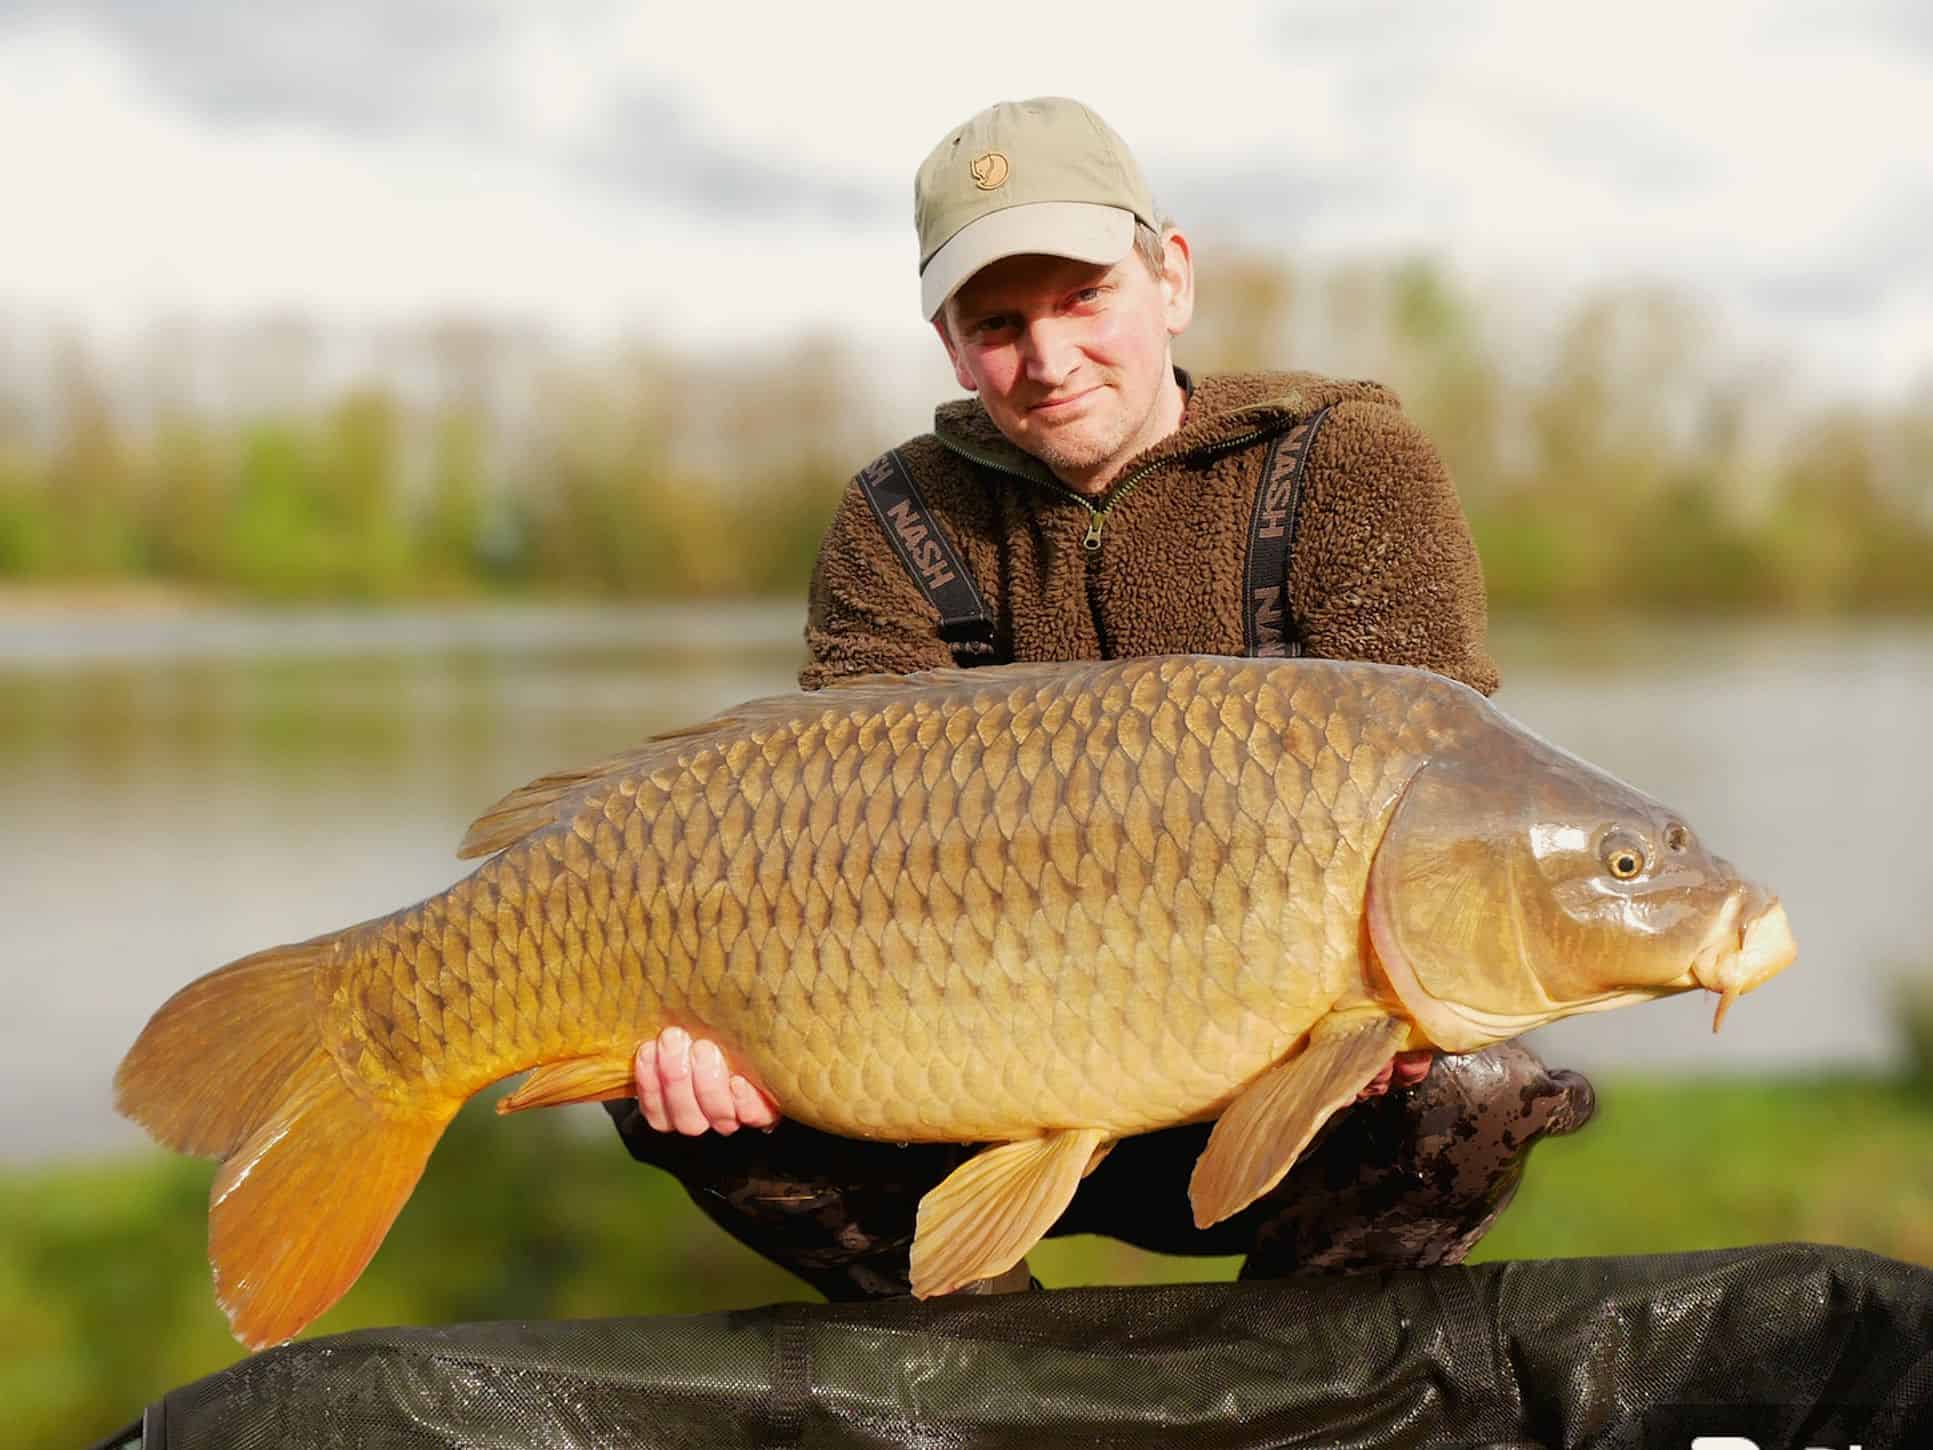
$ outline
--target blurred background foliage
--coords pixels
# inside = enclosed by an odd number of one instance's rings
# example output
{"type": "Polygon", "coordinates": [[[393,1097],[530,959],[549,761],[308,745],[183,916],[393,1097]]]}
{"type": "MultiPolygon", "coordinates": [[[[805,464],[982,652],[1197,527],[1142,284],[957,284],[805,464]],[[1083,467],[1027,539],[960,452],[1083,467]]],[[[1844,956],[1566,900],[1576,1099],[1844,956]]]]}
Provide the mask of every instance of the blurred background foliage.
{"type": "MultiPolygon", "coordinates": [[[[63,585],[136,580],[257,600],[438,598],[538,592],[614,598],[800,595],[832,504],[852,471],[908,431],[887,421],[889,383],[878,363],[822,336],[783,349],[698,360],[638,345],[593,354],[511,326],[445,320],[390,341],[386,369],[340,377],[323,331],[288,317],[226,335],[182,325],[150,342],[148,364],[106,358],[71,337],[34,388],[0,378],[0,579],[63,585]]],[[[1460,283],[1426,261],[1303,273],[1267,256],[1235,256],[1204,270],[1200,316],[1176,354],[1196,370],[1297,366],[1387,381],[1449,458],[1478,538],[1496,609],[1568,616],[1659,611],[1924,612],[1933,605],[1933,385],[1897,403],[1855,403],[1797,391],[1778,360],[1749,355],[1685,295],[1635,286],[1598,293],[1547,316],[1460,283]]]]}

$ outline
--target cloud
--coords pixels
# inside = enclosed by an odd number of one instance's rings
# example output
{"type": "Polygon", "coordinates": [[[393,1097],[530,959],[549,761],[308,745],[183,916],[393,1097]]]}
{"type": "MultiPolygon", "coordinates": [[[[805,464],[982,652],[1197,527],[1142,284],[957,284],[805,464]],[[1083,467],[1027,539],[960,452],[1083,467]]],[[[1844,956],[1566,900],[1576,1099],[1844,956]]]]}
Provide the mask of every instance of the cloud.
{"type": "Polygon", "coordinates": [[[427,126],[443,128],[488,125],[498,112],[498,58],[509,29],[505,0],[411,0],[408,4],[369,0],[246,0],[0,0],[0,23],[47,18],[88,23],[111,38],[152,88],[182,108],[213,123],[299,123],[366,138],[395,135],[427,126]]]}
{"type": "MultiPolygon", "coordinates": [[[[1487,0],[1417,5],[1408,0],[1316,0],[1284,9],[1272,17],[1268,35],[1275,58],[1292,72],[1323,77],[1339,118],[1359,137],[1388,137],[1402,132],[1417,104],[1452,78],[1493,22],[1498,5],[1487,0]]],[[[1299,86],[1285,86],[1279,99],[1285,119],[1307,114],[1299,86]]]]}
{"type": "Polygon", "coordinates": [[[1910,121],[1923,109],[1933,50],[1933,7],[1920,0],[1643,0],[1616,12],[1506,0],[1328,0],[1206,8],[1173,34],[1093,26],[1077,9],[983,0],[982,32],[1029,35],[1029,46],[956,65],[933,65],[960,37],[942,12],[882,2],[830,24],[812,10],[642,6],[618,0],[0,0],[0,133],[42,142],[14,148],[0,294],[120,317],[151,307],[502,308],[603,328],[629,319],[739,338],[812,326],[889,328],[916,316],[908,219],[912,167],[943,130],[997,96],[1072,92],[1094,104],[1138,150],[1160,201],[1210,253],[1228,237],[1310,262],[1423,253],[1477,277],[1499,271],[1561,292],[1632,274],[1667,279],[1738,308],[1767,337],[1785,337],[1877,387],[1877,371],[1838,359],[1886,355],[1889,378],[1924,369],[1933,284],[1914,240],[1933,234],[1927,161],[1910,121]],[[851,35],[862,31],[880,62],[854,67],[851,35]]]}
{"type": "Polygon", "coordinates": [[[910,208],[909,186],[894,187],[770,152],[760,152],[715,141],[696,109],[664,91],[626,90],[604,108],[590,138],[576,150],[572,161],[589,174],[632,193],[669,200],[729,221],[805,216],[850,227],[871,224],[910,208]]]}
{"type": "Polygon", "coordinates": [[[1814,0],[1778,11],[1773,30],[1785,41],[1810,42],[1815,48],[1824,39],[1835,39],[1861,47],[1882,46],[1896,54],[1904,52],[1933,60],[1933,11],[1921,0],[1814,0]]]}
{"type": "Polygon", "coordinates": [[[1755,301],[1770,310],[1806,318],[1835,319],[1877,315],[1909,290],[1923,288],[1933,295],[1933,253],[1926,241],[1933,233],[1933,182],[1903,190],[1844,231],[1809,261],[1766,274],[1749,289],[1755,301]]]}
{"type": "Polygon", "coordinates": [[[1690,192],[1710,181],[1717,171],[1715,160],[1693,137],[1649,121],[1629,111],[1598,107],[1567,107],[1541,102],[1513,104],[1504,111],[1511,124],[1526,136],[1528,143],[1556,168],[1572,174],[1587,173],[1629,195],[1664,196],[1690,192]]]}
{"type": "Polygon", "coordinates": [[[1389,169],[1341,164],[1317,165],[1302,157],[1255,153],[1234,161],[1221,157],[1202,157],[1191,161],[1169,158],[1150,170],[1159,177],[1155,201],[1184,228],[1233,235],[1251,243],[1293,245],[1306,241],[1340,219],[1374,213],[1402,197],[1414,202],[1422,182],[1389,169]]]}
{"type": "Polygon", "coordinates": [[[1407,0],[1309,0],[1277,15],[1272,28],[1272,41],[1287,59],[1304,53],[1330,59],[1347,56],[1377,67],[1394,57],[1438,54],[1475,25],[1481,25],[1496,7],[1489,3],[1443,3],[1419,6],[1407,0]]]}
{"type": "Polygon", "coordinates": [[[900,199],[857,177],[816,173],[753,148],[723,141],[691,101],[663,85],[648,89],[629,71],[600,68],[598,16],[578,13],[574,27],[555,36],[567,54],[566,73],[544,78],[550,89],[572,91],[579,123],[551,135],[520,111],[519,72],[545,37],[522,24],[507,0],[248,0],[0,0],[0,23],[56,17],[89,25],[130,62],[138,79],[167,103],[220,131],[293,124],[359,144],[425,136],[498,157],[521,156],[564,175],[572,172],[640,199],[727,218],[809,215],[849,223],[883,216],[900,199]]]}
{"type": "Polygon", "coordinates": [[[1933,11],[1921,0],[1879,0],[1872,18],[1882,39],[1933,60],[1933,11]]]}

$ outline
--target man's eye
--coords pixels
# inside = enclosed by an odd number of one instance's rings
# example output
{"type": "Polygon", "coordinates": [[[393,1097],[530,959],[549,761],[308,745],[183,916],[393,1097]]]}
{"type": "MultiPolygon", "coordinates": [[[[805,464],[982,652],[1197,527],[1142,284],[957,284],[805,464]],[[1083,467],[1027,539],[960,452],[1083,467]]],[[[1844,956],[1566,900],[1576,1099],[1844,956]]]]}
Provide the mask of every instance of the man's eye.
{"type": "Polygon", "coordinates": [[[975,323],[974,330],[978,333],[984,334],[1002,331],[1009,325],[1010,319],[1003,315],[997,315],[984,318],[975,323]]]}

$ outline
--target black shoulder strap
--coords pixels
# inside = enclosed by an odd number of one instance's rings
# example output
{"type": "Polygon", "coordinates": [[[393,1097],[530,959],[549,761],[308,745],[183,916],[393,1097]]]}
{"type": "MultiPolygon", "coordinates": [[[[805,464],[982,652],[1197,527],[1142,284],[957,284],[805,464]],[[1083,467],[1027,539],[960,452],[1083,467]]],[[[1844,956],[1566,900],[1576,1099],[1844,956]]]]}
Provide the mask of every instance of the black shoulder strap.
{"type": "Polygon", "coordinates": [[[1293,552],[1302,473],[1314,439],[1329,410],[1325,407],[1273,440],[1265,457],[1249,535],[1245,618],[1246,652],[1251,656],[1268,657],[1299,656],[1302,651],[1288,617],[1288,574],[1293,552]]]}
{"type": "Polygon", "coordinates": [[[906,463],[896,449],[886,453],[855,475],[855,480],[909,574],[940,615],[940,637],[951,647],[956,663],[963,667],[994,662],[992,617],[959,556],[929,510],[906,463]]]}

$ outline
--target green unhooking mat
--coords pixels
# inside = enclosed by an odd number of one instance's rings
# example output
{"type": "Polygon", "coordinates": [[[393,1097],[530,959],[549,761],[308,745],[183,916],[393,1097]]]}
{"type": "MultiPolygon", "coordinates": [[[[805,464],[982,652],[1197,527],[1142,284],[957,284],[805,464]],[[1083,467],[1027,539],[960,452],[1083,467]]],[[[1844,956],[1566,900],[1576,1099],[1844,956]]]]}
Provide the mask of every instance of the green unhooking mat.
{"type": "Polygon", "coordinates": [[[357,1332],[280,1347],[175,1391],[147,1410],[139,1434],[109,1442],[167,1449],[437,1445],[476,1447],[1044,1447],[1602,1447],[1689,1450],[1696,1435],[1725,1450],[1933,1448],[1933,1271],[1850,1250],[1803,1244],[1677,1255],[1510,1263],[1273,1282],[1078,1290],[849,1305],[789,1305],[695,1317],[480,1325],[357,1332]]]}

